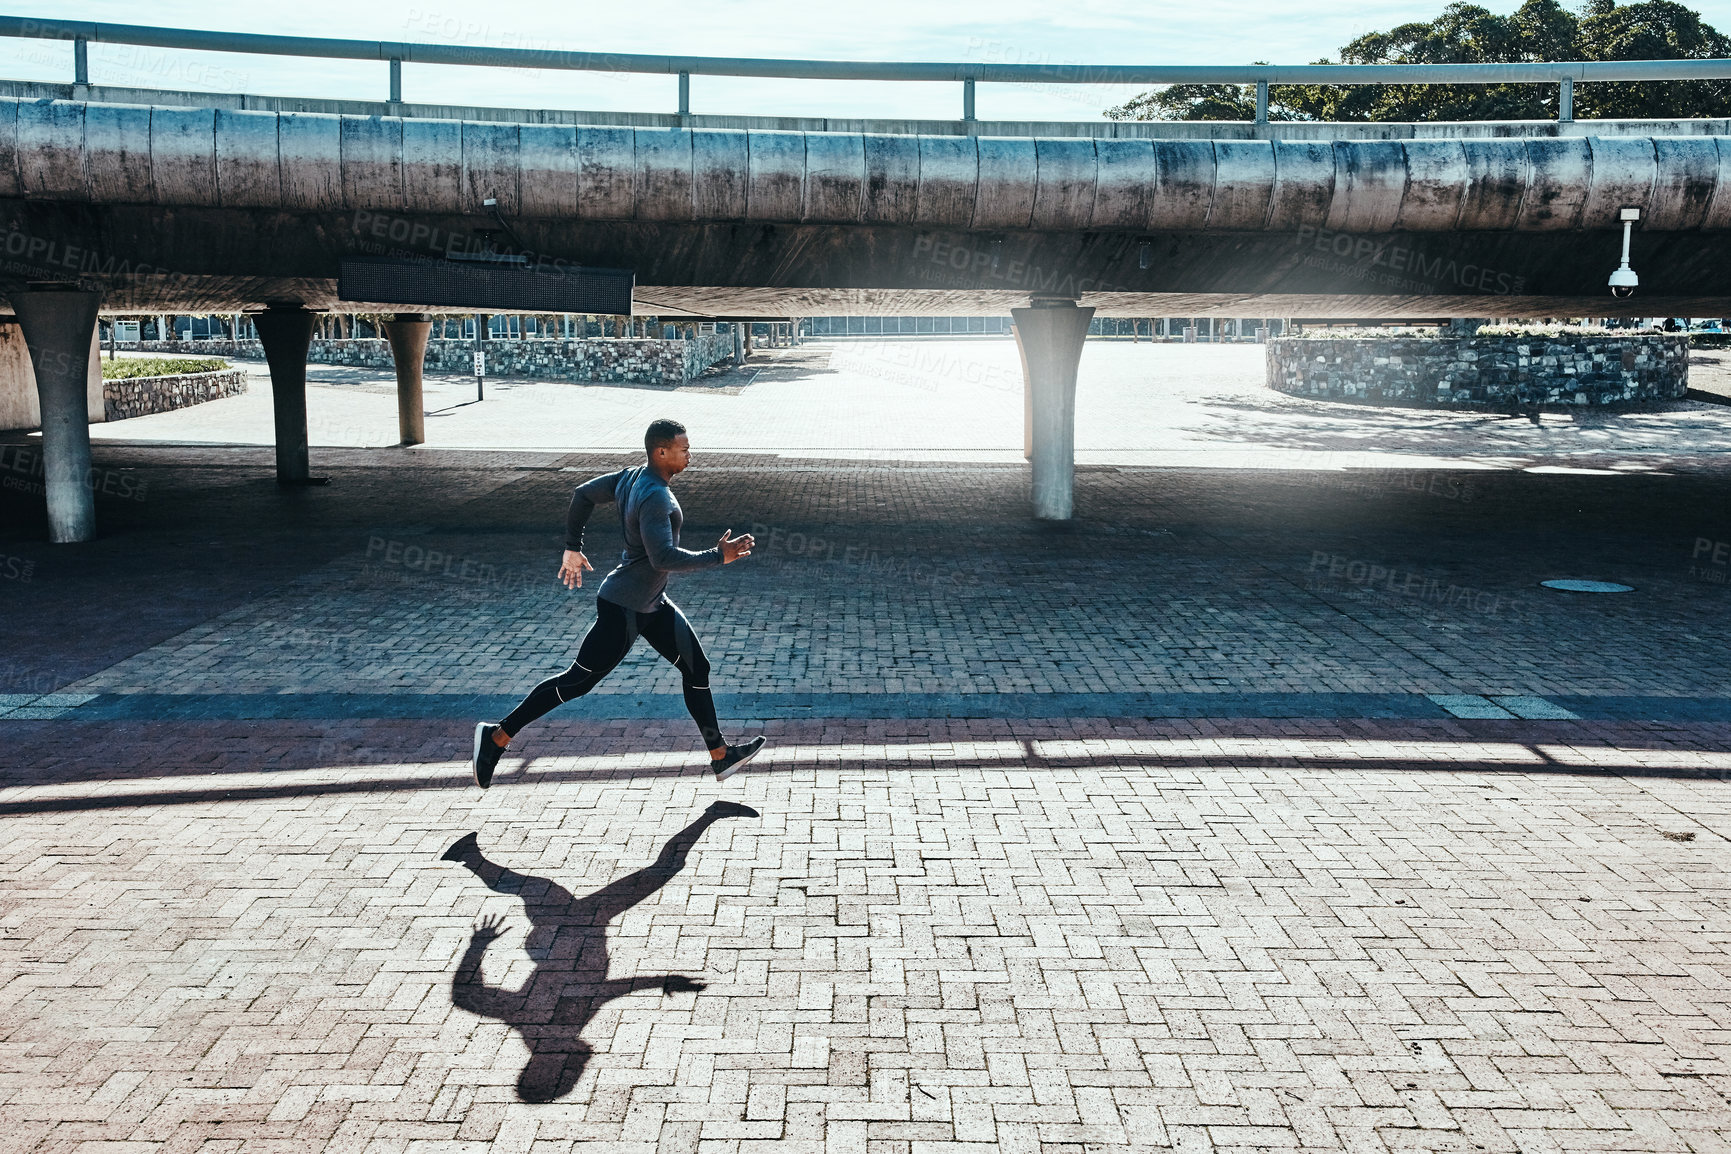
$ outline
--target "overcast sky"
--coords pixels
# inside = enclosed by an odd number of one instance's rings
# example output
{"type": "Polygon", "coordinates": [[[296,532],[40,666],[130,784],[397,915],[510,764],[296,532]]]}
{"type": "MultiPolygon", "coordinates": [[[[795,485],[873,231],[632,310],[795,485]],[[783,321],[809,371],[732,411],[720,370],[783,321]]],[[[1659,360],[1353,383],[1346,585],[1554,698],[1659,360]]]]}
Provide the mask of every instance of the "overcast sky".
{"type": "MultiPolygon", "coordinates": [[[[872,4],[838,5],[786,0],[585,4],[547,0],[484,3],[305,0],[268,7],[173,0],[61,0],[12,5],[12,15],[294,35],[637,53],[847,59],[1056,63],[1294,63],[1334,57],[1341,45],[1364,32],[1437,16],[1444,0],[1368,0],[1332,7],[1250,0],[1135,5],[1094,0],[880,0],[872,4]]],[[[383,99],[388,90],[385,64],[181,52],[92,44],[91,79],[98,84],[250,93],[383,99]]],[[[405,66],[406,101],[605,110],[672,111],[677,107],[672,77],[412,65],[405,66]]],[[[693,112],[954,118],[960,114],[960,85],[746,80],[693,77],[693,112]]],[[[977,113],[982,118],[1093,119],[1135,90],[1109,87],[981,85],[977,113]]],[[[70,43],[0,39],[0,78],[66,81],[73,75],[70,43]]],[[[1712,0],[1696,7],[1717,28],[1731,31],[1731,0],[1712,0]]],[[[1490,0],[1484,6],[1503,13],[1519,6],[1514,0],[1490,0]]]]}

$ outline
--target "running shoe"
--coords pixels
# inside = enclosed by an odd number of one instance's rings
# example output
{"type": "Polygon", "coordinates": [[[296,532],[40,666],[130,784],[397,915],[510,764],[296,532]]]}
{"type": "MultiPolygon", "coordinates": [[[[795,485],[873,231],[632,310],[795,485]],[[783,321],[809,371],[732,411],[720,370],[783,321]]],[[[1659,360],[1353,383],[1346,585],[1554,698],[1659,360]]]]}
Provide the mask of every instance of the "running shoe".
{"type": "Polygon", "coordinates": [[[712,761],[712,770],[717,781],[725,781],[760,752],[765,743],[765,738],[760,735],[743,744],[727,746],[727,753],[720,759],[712,761]]]}
{"type": "Polygon", "coordinates": [[[475,781],[480,788],[485,789],[490,786],[498,762],[504,751],[492,738],[499,728],[497,724],[481,722],[476,725],[472,758],[472,765],[475,781]]]}

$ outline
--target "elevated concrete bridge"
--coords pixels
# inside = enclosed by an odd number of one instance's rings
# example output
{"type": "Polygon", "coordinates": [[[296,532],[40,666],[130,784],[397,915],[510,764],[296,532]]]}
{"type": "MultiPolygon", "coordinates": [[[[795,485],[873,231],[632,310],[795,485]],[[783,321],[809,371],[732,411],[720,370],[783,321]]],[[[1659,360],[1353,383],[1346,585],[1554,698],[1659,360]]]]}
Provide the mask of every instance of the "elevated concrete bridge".
{"type": "MultiPolygon", "coordinates": [[[[1035,295],[1067,296],[1110,316],[1251,311],[1371,316],[1716,313],[1731,307],[1731,137],[1622,135],[1338,140],[942,136],[525,123],[0,99],[0,215],[5,283],[66,277],[102,291],[106,308],[228,311],[292,299],[318,309],[335,305],[338,261],[366,252],[435,259],[475,247],[495,222],[482,203],[490,198],[533,253],[566,263],[634,269],[643,311],[669,315],[802,315],[817,311],[902,313],[1001,310],[1035,295]],[[1616,304],[1604,292],[1625,205],[1643,212],[1638,251],[1650,288],[1638,301],[1616,304]]],[[[387,311],[403,302],[353,302],[387,311]]]]}
{"type": "MultiPolygon", "coordinates": [[[[503,228],[540,269],[621,268],[635,273],[635,312],[697,317],[1014,312],[1027,366],[1037,515],[1069,516],[1071,404],[1081,343],[1092,315],[1508,316],[1731,313],[1731,142],[1724,122],[1382,126],[1195,125],[991,126],[966,117],[943,126],[874,122],[819,131],[716,123],[683,110],[675,119],[496,110],[471,118],[426,116],[394,96],[384,107],[163,92],[136,103],[106,102],[82,74],[66,93],[16,84],[0,103],[0,290],[12,303],[38,366],[55,536],[74,540],[90,531],[89,495],[57,475],[54,458],[79,475],[83,376],[55,384],[46,364],[81,358],[96,312],[253,310],[272,365],[282,480],[307,479],[303,362],[314,311],[336,306],[343,259],[379,255],[437,263],[485,248],[503,228]],[[1641,210],[1635,257],[1643,294],[1613,302],[1604,285],[1619,253],[1619,210],[1641,210]]],[[[416,406],[425,321],[413,301],[375,297],[342,306],[400,314],[404,411],[416,406]]],[[[362,55],[426,48],[268,38],[245,50],[362,55]]],[[[1642,62],[1652,74],[1731,75],[1731,62],[1642,62]]],[[[1591,65],[1546,65],[1525,80],[1564,79],[1591,65]]],[[[133,30],[134,43],[173,41],[173,30],[133,30]]],[[[1488,82],[1511,74],[1499,65],[1466,78],[1488,82]]],[[[1261,85],[1313,66],[1257,73],[1261,85]]],[[[1357,67],[1329,71],[1330,78],[1361,79],[1357,67]]],[[[751,76],[778,62],[741,62],[751,76]]],[[[93,37],[111,26],[67,25],[93,37]]]]}

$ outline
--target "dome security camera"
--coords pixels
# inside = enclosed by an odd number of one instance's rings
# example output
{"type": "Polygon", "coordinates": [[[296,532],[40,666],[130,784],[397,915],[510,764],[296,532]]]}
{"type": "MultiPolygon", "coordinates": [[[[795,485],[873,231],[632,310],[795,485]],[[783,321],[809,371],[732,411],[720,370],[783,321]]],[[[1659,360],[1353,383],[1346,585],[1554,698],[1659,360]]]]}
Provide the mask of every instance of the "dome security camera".
{"type": "Polygon", "coordinates": [[[1641,217],[1641,209],[1634,207],[1625,207],[1620,210],[1619,218],[1623,226],[1622,258],[1620,264],[1609,277],[1608,285],[1614,298],[1626,298],[1632,296],[1639,284],[1639,278],[1629,264],[1632,225],[1641,217]]]}

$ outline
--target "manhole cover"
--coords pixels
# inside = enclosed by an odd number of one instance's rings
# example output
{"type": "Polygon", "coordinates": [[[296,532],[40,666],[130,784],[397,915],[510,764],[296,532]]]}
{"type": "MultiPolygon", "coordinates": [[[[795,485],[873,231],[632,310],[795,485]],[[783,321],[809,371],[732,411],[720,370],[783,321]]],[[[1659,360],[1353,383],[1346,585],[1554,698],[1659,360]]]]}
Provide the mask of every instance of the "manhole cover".
{"type": "Polygon", "coordinates": [[[1594,593],[1622,593],[1634,591],[1632,586],[1609,582],[1579,579],[1554,579],[1540,582],[1543,587],[1564,591],[1594,593]]]}

